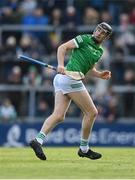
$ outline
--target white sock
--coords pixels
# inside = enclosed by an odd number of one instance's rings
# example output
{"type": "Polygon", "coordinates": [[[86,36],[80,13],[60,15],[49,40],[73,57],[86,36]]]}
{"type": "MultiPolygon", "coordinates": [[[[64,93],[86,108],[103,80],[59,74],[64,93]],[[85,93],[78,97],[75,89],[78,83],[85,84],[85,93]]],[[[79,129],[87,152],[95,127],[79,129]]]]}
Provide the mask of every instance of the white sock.
{"type": "Polygon", "coordinates": [[[82,139],[81,137],[80,146],[80,150],[81,148],[82,152],[87,153],[89,149],[88,140],[89,139],[82,139]]]}
{"type": "Polygon", "coordinates": [[[42,145],[47,136],[45,133],[40,131],[37,135],[36,138],[37,141],[42,145]]]}

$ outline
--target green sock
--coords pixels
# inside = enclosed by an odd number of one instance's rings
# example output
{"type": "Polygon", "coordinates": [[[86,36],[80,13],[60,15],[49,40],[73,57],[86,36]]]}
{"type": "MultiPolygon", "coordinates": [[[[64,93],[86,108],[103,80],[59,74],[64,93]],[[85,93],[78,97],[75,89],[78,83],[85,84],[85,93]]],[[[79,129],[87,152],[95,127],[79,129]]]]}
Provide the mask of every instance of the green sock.
{"type": "Polygon", "coordinates": [[[40,131],[37,135],[36,138],[37,141],[42,145],[47,136],[46,134],[40,131]]]}
{"type": "Polygon", "coordinates": [[[87,153],[88,149],[89,151],[88,139],[82,139],[81,137],[80,145],[80,149],[85,153],[87,153]]]}

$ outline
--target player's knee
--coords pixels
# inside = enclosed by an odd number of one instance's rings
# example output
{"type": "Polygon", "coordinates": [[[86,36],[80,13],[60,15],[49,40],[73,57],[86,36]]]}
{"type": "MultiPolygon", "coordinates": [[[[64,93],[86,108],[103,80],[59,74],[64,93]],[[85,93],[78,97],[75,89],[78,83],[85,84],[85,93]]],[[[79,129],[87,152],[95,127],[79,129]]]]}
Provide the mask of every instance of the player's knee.
{"type": "Polygon", "coordinates": [[[98,115],[98,113],[97,109],[95,109],[91,112],[91,116],[94,120],[98,115]]]}
{"type": "Polygon", "coordinates": [[[87,118],[90,119],[88,118],[92,119],[95,119],[97,117],[98,113],[97,109],[95,109],[85,112],[85,116],[89,117],[87,118]]]}
{"type": "Polygon", "coordinates": [[[62,115],[58,117],[58,122],[60,123],[64,121],[65,117],[66,116],[62,115]]]}
{"type": "Polygon", "coordinates": [[[65,114],[61,113],[57,113],[56,112],[55,117],[58,123],[63,122],[65,118],[65,114]]]}

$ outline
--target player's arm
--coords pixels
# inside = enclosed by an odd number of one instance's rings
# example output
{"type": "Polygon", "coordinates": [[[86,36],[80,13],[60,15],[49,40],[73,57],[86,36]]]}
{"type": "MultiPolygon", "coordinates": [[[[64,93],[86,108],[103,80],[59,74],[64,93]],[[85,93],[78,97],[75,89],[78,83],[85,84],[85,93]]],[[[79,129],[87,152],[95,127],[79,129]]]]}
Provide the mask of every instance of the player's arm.
{"type": "Polygon", "coordinates": [[[74,40],[74,39],[70,40],[68,42],[64,43],[58,47],[57,54],[58,66],[57,70],[59,73],[63,73],[64,75],[64,63],[65,55],[67,51],[72,49],[77,48],[77,46],[74,40]]]}
{"type": "Polygon", "coordinates": [[[111,72],[107,70],[102,71],[98,71],[95,67],[95,65],[91,70],[90,72],[92,76],[99,78],[108,80],[109,79],[111,78],[111,72]]]}

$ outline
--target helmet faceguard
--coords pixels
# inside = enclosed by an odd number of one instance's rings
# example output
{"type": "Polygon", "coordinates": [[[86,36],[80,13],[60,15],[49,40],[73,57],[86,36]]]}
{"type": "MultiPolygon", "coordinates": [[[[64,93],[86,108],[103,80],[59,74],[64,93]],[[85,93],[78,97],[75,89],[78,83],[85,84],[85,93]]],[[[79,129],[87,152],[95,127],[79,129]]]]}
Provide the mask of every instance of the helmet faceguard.
{"type": "Polygon", "coordinates": [[[103,22],[99,24],[98,24],[93,33],[94,38],[99,42],[101,42],[106,39],[109,38],[112,33],[112,29],[110,25],[104,22],[103,22]]]}

